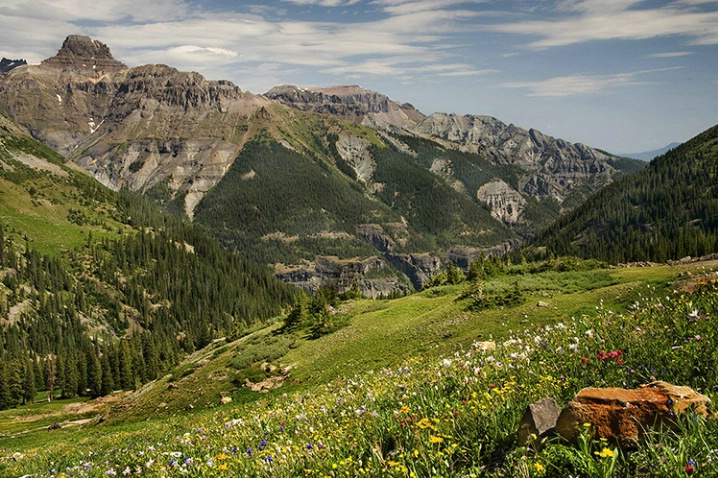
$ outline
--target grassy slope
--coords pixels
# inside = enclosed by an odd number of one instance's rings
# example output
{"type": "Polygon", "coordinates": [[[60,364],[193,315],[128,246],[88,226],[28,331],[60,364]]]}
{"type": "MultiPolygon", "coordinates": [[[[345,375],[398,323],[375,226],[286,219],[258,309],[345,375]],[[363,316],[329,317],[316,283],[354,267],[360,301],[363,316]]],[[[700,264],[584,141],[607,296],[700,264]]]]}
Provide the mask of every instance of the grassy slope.
{"type": "MultiPolygon", "coordinates": [[[[311,391],[329,381],[400,364],[410,357],[438,357],[462,349],[470,349],[474,340],[503,339],[514,331],[569,320],[572,316],[593,315],[601,305],[619,310],[634,302],[646,284],[669,289],[674,287],[672,281],[685,271],[699,272],[701,266],[689,265],[673,267],[631,268],[600,271],[605,286],[590,290],[575,287],[585,279],[597,279],[596,270],[585,273],[547,273],[523,276],[504,276],[487,282],[487,288],[506,289],[517,279],[529,290],[526,303],[515,308],[490,310],[477,313],[465,310],[466,302],[455,300],[466,284],[438,288],[392,301],[361,300],[345,304],[345,312],[351,316],[350,325],[318,340],[296,339],[285,355],[269,360],[277,365],[294,367],[285,385],[268,396],[275,396],[294,391],[311,391]],[[547,301],[550,307],[537,307],[537,300],[547,301]]],[[[51,434],[36,429],[48,423],[42,413],[34,413],[36,419],[23,422],[26,429],[34,431],[22,434],[16,418],[24,414],[13,409],[0,414],[0,448],[6,451],[6,458],[16,450],[34,456],[48,446],[67,448],[69,438],[76,445],[91,447],[98,437],[110,441],[122,437],[140,440],[147,426],[145,420],[151,420],[153,434],[162,434],[183,426],[218,406],[221,393],[234,390],[233,380],[243,382],[245,371],[233,369],[229,362],[253,350],[249,343],[261,349],[268,339],[273,341],[280,324],[276,323],[229,344],[220,341],[196,353],[165,378],[146,386],[111,413],[109,422],[98,426],[88,424],[71,430],[64,428],[51,434]],[[198,407],[189,415],[184,411],[189,403],[198,407]]],[[[267,396],[243,388],[234,391],[235,401],[252,402],[267,396]]],[[[221,409],[225,413],[233,409],[231,404],[221,409]]],[[[52,420],[59,421],[73,417],[61,417],[52,420]]]]}
{"type": "Polygon", "coordinates": [[[95,238],[108,237],[117,237],[117,232],[126,228],[117,219],[113,203],[100,185],[93,179],[67,164],[61,156],[31,139],[0,117],[0,222],[8,227],[10,232],[19,231],[30,240],[33,247],[43,253],[55,254],[85,244],[90,232],[95,238]]]}

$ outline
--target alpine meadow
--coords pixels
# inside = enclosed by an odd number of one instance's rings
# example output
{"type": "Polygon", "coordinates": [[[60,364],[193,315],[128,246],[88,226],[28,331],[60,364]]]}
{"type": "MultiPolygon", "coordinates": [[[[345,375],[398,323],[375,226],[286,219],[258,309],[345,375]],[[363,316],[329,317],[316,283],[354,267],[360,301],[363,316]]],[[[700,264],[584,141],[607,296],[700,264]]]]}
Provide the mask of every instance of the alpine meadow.
{"type": "MultiPolygon", "coordinates": [[[[455,82],[482,84],[508,105],[502,89],[529,89],[525,108],[541,106],[561,127],[565,95],[602,94],[607,88],[657,88],[649,78],[690,67],[655,66],[635,73],[567,76],[527,83],[516,80],[493,86],[486,77],[503,74],[501,68],[439,59],[473,41],[466,26],[473,25],[492,40],[536,36],[520,53],[488,54],[484,63],[508,69],[520,58],[592,42],[640,42],[654,36],[636,31],[649,11],[675,26],[670,35],[694,42],[667,53],[641,54],[655,62],[694,61],[693,48],[712,48],[716,2],[668,2],[662,8],[609,6],[601,1],[552,2],[508,15],[518,2],[390,2],[287,0],[270,7],[170,1],[123,6],[92,5],[83,15],[63,0],[37,16],[38,26],[63,21],[84,33],[104,32],[128,58],[115,57],[107,44],[80,33],[54,39],[58,53],[36,62],[39,39],[0,63],[0,477],[47,478],[138,476],[159,477],[718,477],[718,124],[644,162],[479,114],[423,113],[415,106],[355,84],[303,87],[283,82],[259,94],[165,64],[174,62],[203,72],[203,58],[232,63],[250,82],[263,75],[375,80],[396,74],[409,93],[427,69],[437,98],[455,82]],[[209,20],[229,38],[245,38],[246,50],[194,45],[160,48],[170,38],[201,44],[209,20]],[[628,22],[621,37],[594,28],[602,13],[628,22]],[[409,33],[407,24],[426,31],[404,45],[391,42],[409,33]],[[684,30],[692,15],[705,19],[701,31],[684,30]],[[298,47],[290,42],[312,31],[324,40],[305,38],[298,47]],[[581,32],[565,19],[585,20],[581,32]],[[362,42],[351,35],[361,25],[362,42]]],[[[0,25],[27,16],[22,4],[0,10],[0,25]]],[[[601,107],[593,105],[595,116],[581,118],[605,126],[601,107]]],[[[633,129],[629,113],[610,117],[633,129]]],[[[622,150],[642,150],[639,140],[622,150]]],[[[583,65],[579,53],[566,62],[583,65]]]]}

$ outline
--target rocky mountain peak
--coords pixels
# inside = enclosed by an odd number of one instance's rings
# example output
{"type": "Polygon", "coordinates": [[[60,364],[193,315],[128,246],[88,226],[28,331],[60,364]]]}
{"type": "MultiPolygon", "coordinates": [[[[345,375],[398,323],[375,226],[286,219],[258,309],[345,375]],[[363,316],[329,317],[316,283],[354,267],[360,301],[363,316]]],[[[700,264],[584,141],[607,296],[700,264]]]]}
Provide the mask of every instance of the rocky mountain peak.
{"type": "Polygon", "coordinates": [[[302,88],[292,85],[282,85],[271,89],[265,95],[266,97],[297,109],[319,113],[331,114],[353,122],[365,124],[369,126],[392,130],[406,130],[423,119],[424,115],[408,103],[400,104],[395,102],[385,95],[362,87],[358,85],[342,85],[327,87],[316,87],[302,88]]]}
{"type": "Polygon", "coordinates": [[[0,61],[0,74],[9,72],[11,70],[20,66],[26,65],[28,63],[23,59],[10,59],[3,57],[0,61]]]}
{"type": "Polygon", "coordinates": [[[69,35],[56,55],[43,61],[41,64],[45,66],[64,69],[87,69],[103,71],[112,71],[127,68],[125,64],[114,59],[110,50],[107,45],[97,40],[93,40],[89,37],[80,35],[69,35]]]}

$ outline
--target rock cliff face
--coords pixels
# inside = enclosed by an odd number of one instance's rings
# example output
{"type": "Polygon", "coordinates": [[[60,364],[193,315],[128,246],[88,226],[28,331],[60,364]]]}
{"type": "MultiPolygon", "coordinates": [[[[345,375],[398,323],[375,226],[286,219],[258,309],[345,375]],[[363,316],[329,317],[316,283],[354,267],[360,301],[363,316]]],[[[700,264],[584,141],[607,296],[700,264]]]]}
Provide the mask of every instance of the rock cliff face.
{"type": "Polygon", "coordinates": [[[100,75],[104,72],[109,72],[127,68],[125,64],[114,59],[107,45],[97,40],[93,40],[86,36],[75,35],[71,35],[66,38],[56,56],[47,59],[42,62],[42,66],[61,69],[72,69],[76,71],[95,72],[100,75]]]}
{"type": "Polygon", "coordinates": [[[527,201],[523,196],[504,181],[498,179],[482,186],[477,192],[477,198],[484,203],[491,209],[492,215],[498,219],[507,223],[514,224],[518,223],[527,201]]]}
{"type": "Polygon", "coordinates": [[[390,130],[404,130],[412,127],[425,116],[408,103],[400,104],[393,101],[383,94],[368,90],[356,85],[325,88],[300,88],[293,85],[283,85],[274,88],[265,93],[267,97],[297,109],[319,113],[331,114],[353,122],[390,130]]]}
{"type": "Polygon", "coordinates": [[[116,190],[125,187],[144,193],[158,186],[172,196],[179,194],[184,197],[185,212],[191,217],[195,206],[204,194],[222,178],[249,135],[249,124],[256,113],[270,102],[265,98],[243,92],[228,81],[209,81],[196,73],[181,72],[165,65],[151,65],[129,68],[113,58],[107,45],[86,37],[69,36],[57,55],[44,61],[40,65],[11,70],[0,83],[0,108],[17,123],[24,126],[37,138],[75,161],[108,187],[116,190]]]}
{"type": "Polygon", "coordinates": [[[313,262],[301,266],[289,267],[282,265],[275,265],[275,272],[278,277],[297,286],[310,293],[314,293],[321,287],[333,287],[340,293],[350,289],[355,284],[368,297],[373,298],[386,297],[393,293],[408,293],[411,289],[406,278],[402,278],[382,259],[373,257],[363,260],[341,260],[335,257],[319,256],[313,262]]]}
{"type": "MultiPolygon", "coordinates": [[[[610,164],[611,157],[597,150],[581,144],[575,144],[545,135],[534,129],[526,130],[513,125],[507,125],[493,117],[434,113],[417,124],[412,131],[418,134],[441,139],[459,145],[462,149],[478,153],[488,158],[494,163],[515,166],[524,171],[520,178],[520,192],[529,196],[550,197],[562,202],[575,191],[582,188],[590,193],[597,191],[610,182],[619,171],[610,164]]],[[[497,187],[491,187],[492,202],[514,206],[516,196],[505,188],[499,188],[511,195],[499,200],[497,187]]],[[[517,217],[504,211],[491,209],[496,215],[509,218],[509,222],[515,222],[517,217]]]]}

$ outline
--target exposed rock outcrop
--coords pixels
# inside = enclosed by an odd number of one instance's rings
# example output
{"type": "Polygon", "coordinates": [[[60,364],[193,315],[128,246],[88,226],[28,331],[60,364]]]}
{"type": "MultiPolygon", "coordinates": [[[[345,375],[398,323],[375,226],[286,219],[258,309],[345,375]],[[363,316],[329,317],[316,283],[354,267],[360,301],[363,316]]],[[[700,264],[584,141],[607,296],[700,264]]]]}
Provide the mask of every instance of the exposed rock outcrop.
{"type": "Polygon", "coordinates": [[[428,253],[422,253],[418,254],[401,254],[397,255],[391,254],[386,254],[386,258],[400,271],[406,275],[411,281],[414,287],[419,290],[436,274],[441,270],[442,262],[440,258],[428,253]]]}
{"type": "Polygon", "coordinates": [[[583,188],[590,192],[595,192],[610,182],[618,172],[610,163],[610,156],[590,147],[553,138],[533,129],[526,130],[513,125],[507,125],[495,118],[489,116],[459,115],[454,114],[434,113],[425,118],[414,127],[412,131],[423,136],[439,138],[449,142],[458,144],[462,149],[484,155],[494,163],[515,166],[526,172],[520,178],[520,192],[532,196],[550,196],[561,202],[574,191],[583,188]]]}
{"type": "Polygon", "coordinates": [[[406,130],[425,117],[409,103],[400,104],[393,101],[383,94],[368,90],[357,85],[339,86],[324,88],[302,88],[292,85],[282,85],[271,89],[264,95],[270,98],[303,111],[332,114],[356,123],[360,123],[381,129],[398,130],[406,130]]]}
{"type": "Polygon", "coordinates": [[[359,180],[365,183],[370,182],[376,167],[376,163],[369,150],[370,143],[367,141],[352,135],[344,134],[340,135],[335,145],[339,155],[352,166],[359,180]]]}
{"type": "Polygon", "coordinates": [[[178,195],[183,198],[185,212],[192,218],[194,208],[206,192],[222,179],[250,134],[249,127],[255,112],[271,103],[265,98],[244,92],[229,81],[209,81],[197,73],[180,71],[165,65],[145,65],[131,69],[114,59],[107,45],[86,37],[71,35],[66,39],[57,55],[38,65],[15,69],[4,75],[0,87],[0,103],[17,124],[25,126],[39,140],[74,160],[108,187],[116,190],[125,187],[142,192],[158,187],[166,191],[170,199],[178,195]]]}
{"type": "Polygon", "coordinates": [[[6,73],[20,66],[26,65],[28,63],[23,59],[10,59],[3,57],[0,61],[0,74],[6,73]]]}
{"type": "Polygon", "coordinates": [[[477,198],[489,207],[493,216],[502,221],[511,224],[516,224],[520,219],[521,214],[526,206],[527,201],[521,194],[504,181],[498,179],[484,185],[477,190],[477,198]]]}
{"type": "Polygon", "coordinates": [[[47,59],[42,62],[42,66],[49,67],[86,71],[90,70],[98,73],[114,71],[121,69],[128,68],[125,64],[114,59],[107,45],[97,40],[93,40],[87,36],[75,35],[70,35],[65,40],[61,48],[55,56],[47,59]]]}
{"type": "Polygon", "coordinates": [[[563,410],[558,418],[555,429],[557,434],[570,441],[575,441],[585,424],[589,424],[596,438],[605,438],[610,442],[626,447],[633,446],[648,431],[672,426],[675,414],[690,410],[703,417],[707,417],[707,406],[710,402],[709,398],[685,386],[678,386],[659,381],[637,389],[629,390],[617,388],[588,388],[581,390],[563,410]]]}
{"type": "Polygon", "coordinates": [[[406,278],[402,279],[384,260],[374,257],[363,260],[341,260],[335,257],[318,256],[314,262],[299,266],[289,267],[281,265],[275,265],[275,275],[281,279],[303,289],[308,292],[314,293],[321,287],[334,287],[339,293],[349,290],[355,284],[365,296],[372,298],[385,297],[395,293],[404,294],[410,292],[411,288],[408,284],[406,278]]]}

